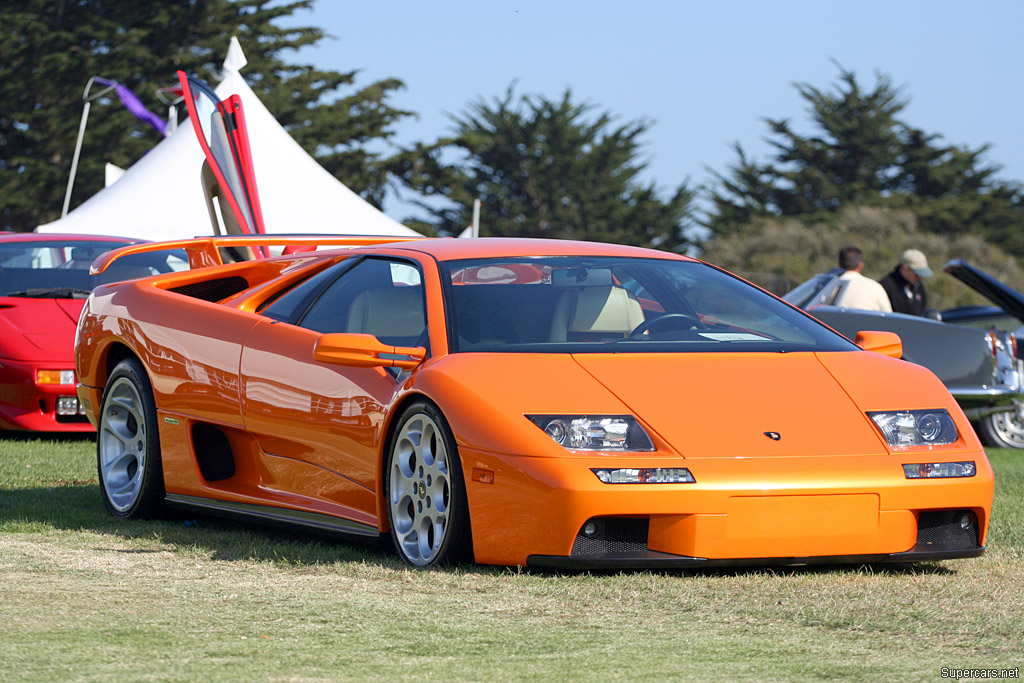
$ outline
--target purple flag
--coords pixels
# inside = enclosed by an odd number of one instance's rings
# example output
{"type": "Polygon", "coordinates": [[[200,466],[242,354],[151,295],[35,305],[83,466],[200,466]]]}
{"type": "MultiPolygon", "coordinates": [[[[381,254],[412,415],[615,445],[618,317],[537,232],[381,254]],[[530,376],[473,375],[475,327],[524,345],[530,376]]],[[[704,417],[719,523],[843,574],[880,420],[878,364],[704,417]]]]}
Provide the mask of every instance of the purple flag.
{"type": "Polygon", "coordinates": [[[166,137],[166,121],[148,110],[142,102],[129,88],[116,82],[98,77],[94,77],[94,81],[105,86],[113,86],[115,89],[123,105],[137,118],[153,126],[162,136],[166,137]]]}

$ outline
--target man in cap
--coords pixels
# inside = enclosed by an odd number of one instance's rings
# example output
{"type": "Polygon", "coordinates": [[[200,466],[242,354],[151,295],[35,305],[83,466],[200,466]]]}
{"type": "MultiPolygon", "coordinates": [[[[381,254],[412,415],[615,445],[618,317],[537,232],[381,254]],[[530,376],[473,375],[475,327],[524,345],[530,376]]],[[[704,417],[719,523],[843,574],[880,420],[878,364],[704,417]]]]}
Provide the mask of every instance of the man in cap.
{"type": "Polygon", "coordinates": [[[916,315],[922,315],[927,307],[927,296],[922,279],[929,277],[933,274],[928,265],[926,257],[919,249],[908,249],[902,253],[900,263],[885,277],[880,282],[888,295],[894,312],[916,315]]]}

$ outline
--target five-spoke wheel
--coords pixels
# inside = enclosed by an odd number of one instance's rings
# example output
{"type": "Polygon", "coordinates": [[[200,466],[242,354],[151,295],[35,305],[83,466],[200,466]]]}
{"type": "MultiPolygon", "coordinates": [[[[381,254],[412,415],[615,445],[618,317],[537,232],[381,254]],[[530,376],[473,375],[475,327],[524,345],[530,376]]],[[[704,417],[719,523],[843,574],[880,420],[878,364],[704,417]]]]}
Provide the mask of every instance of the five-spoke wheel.
{"type": "Polygon", "coordinates": [[[104,391],[98,416],[97,459],[100,486],[106,506],[114,515],[122,517],[139,517],[152,515],[162,506],[164,493],[162,472],[153,393],[147,375],[139,362],[133,358],[120,361],[111,374],[104,391]]]}
{"type": "Polygon", "coordinates": [[[407,407],[400,417],[389,447],[386,474],[387,498],[390,532],[396,550],[403,560],[415,566],[428,566],[460,560],[469,549],[469,530],[468,509],[456,446],[444,418],[433,404],[419,401],[407,407]]]}

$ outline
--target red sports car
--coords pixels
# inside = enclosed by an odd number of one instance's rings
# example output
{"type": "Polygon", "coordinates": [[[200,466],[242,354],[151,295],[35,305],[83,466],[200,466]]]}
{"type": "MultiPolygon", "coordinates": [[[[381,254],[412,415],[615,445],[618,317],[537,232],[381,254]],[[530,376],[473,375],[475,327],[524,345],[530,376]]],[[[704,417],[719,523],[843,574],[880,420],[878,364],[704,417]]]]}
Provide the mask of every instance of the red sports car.
{"type": "Polygon", "coordinates": [[[11,233],[0,235],[0,430],[73,431],[93,431],[92,427],[80,409],[75,390],[74,355],[75,329],[85,300],[95,285],[175,270],[174,257],[164,253],[133,260],[100,276],[89,275],[89,266],[97,256],[109,250],[137,242],[126,238],[88,235],[11,233]]]}

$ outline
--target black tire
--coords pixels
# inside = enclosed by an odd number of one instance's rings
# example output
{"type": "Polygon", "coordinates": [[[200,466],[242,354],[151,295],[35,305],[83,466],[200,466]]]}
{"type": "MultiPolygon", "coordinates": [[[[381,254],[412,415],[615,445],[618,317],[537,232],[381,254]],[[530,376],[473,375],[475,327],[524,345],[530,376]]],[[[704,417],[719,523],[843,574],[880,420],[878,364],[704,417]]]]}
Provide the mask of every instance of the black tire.
{"type": "Polygon", "coordinates": [[[126,358],[116,365],[105,386],[97,419],[97,466],[102,497],[109,513],[122,518],[144,518],[157,516],[163,513],[165,495],[155,401],[150,381],[141,363],[136,358],[126,358]]]}
{"type": "Polygon", "coordinates": [[[1016,410],[989,415],[975,423],[977,433],[985,445],[991,447],[1013,449],[1024,449],[1024,421],[1019,418],[1016,410]]]}
{"type": "Polygon", "coordinates": [[[439,409],[427,400],[417,400],[406,407],[398,417],[385,453],[383,477],[390,535],[395,551],[405,563],[419,567],[428,567],[470,560],[472,548],[470,519],[465,485],[456,443],[447,422],[439,409]]]}

